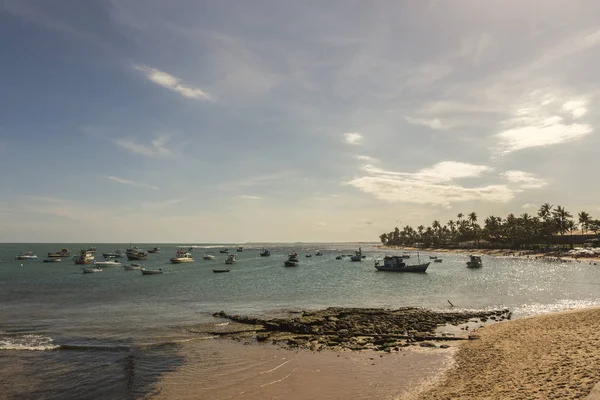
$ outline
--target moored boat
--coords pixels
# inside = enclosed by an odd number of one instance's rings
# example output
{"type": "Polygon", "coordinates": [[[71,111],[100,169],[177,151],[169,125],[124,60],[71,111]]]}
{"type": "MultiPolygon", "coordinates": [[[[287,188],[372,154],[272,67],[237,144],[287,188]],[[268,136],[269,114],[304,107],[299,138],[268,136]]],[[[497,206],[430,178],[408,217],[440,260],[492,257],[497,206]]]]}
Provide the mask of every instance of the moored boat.
{"type": "Polygon", "coordinates": [[[342,255],[338,255],[337,257],[336,255],[336,260],[342,260],[343,258],[343,256],[342,255]]]}
{"type": "Polygon", "coordinates": [[[319,249],[315,254],[315,256],[322,256],[323,254],[319,249]]]}
{"type": "Polygon", "coordinates": [[[47,254],[48,258],[59,258],[66,257],[70,256],[71,252],[68,248],[64,248],[59,251],[60,252],[53,253],[49,253],[47,254]]]}
{"type": "Polygon", "coordinates": [[[22,252],[18,254],[15,258],[17,260],[23,260],[38,259],[38,256],[33,253],[34,252],[22,252]]]}
{"type": "Polygon", "coordinates": [[[467,263],[467,268],[480,268],[483,266],[481,256],[475,255],[471,255],[468,257],[470,257],[469,261],[467,263]]]}
{"type": "Polygon", "coordinates": [[[402,254],[402,258],[406,259],[410,259],[411,255],[410,257],[410,253],[406,252],[405,252],[403,253],[402,254]]]}
{"type": "Polygon", "coordinates": [[[97,248],[95,247],[90,247],[86,250],[89,252],[93,254],[95,254],[97,250],[97,248]]]}
{"type": "Polygon", "coordinates": [[[72,257],[76,265],[87,265],[91,264],[94,259],[95,258],[93,253],[87,250],[81,250],[79,256],[72,257]]]}
{"type": "Polygon", "coordinates": [[[62,259],[60,258],[48,258],[43,260],[44,263],[58,263],[62,261],[62,259]]]}
{"type": "Polygon", "coordinates": [[[360,250],[356,251],[354,255],[350,256],[350,260],[353,262],[360,262],[366,257],[362,255],[362,250],[359,246],[359,249],[360,250]]]}
{"type": "Polygon", "coordinates": [[[223,248],[218,251],[222,254],[226,254],[230,252],[229,251],[227,248],[223,248]]]}
{"type": "Polygon", "coordinates": [[[408,265],[404,262],[404,258],[401,256],[385,256],[383,260],[383,264],[382,266],[379,260],[376,261],[374,267],[379,271],[402,272],[425,273],[430,263],[417,264],[413,265],[408,265]]]}
{"type": "Polygon", "coordinates": [[[140,270],[142,266],[140,265],[142,264],[136,264],[132,263],[131,265],[124,265],[124,270],[128,271],[131,270],[140,270]]]}
{"type": "Polygon", "coordinates": [[[429,259],[433,260],[437,259],[437,256],[429,256],[429,259]]]}
{"type": "Polygon", "coordinates": [[[119,262],[114,260],[106,260],[104,261],[94,261],[93,264],[94,265],[98,267],[120,267],[123,265],[119,262]]]}
{"type": "Polygon", "coordinates": [[[213,272],[216,273],[223,273],[230,272],[230,269],[220,268],[222,269],[213,269],[213,272]]]}
{"type": "Polygon", "coordinates": [[[122,250],[117,250],[114,252],[110,252],[102,253],[103,257],[106,258],[120,258],[124,256],[125,256],[125,252],[122,250]]]}
{"type": "Polygon", "coordinates": [[[238,247],[236,251],[239,252],[243,252],[244,250],[245,249],[241,246],[239,247],[238,247]]]}
{"type": "Polygon", "coordinates": [[[127,252],[127,258],[129,261],[142,260],[147,260],[147,254],[145,251],[141,251],[139,250],[135,252],[127,252]]]}
{"type": "Polygon", "coordinates": [[[306,254],[305,257],[307,258],[311,258],[312,256],[312,254],[306,254]]]}
{"type": "Polygon", "coordinates": [[[151,275],[162,274],[163,272],[161,268],[160,268],[157,270],[148,270],[144,268],[141,268],[140,270],[143,276],[144,275],[151,275]]]}
{"type": "Polygon", "coordinates": [[[104,271],[101,268],[94,266],[90,267],[86,267],[82,268],[83,273],[95,273],[104,271]]]}
{"type": "Polygon", "coordinates": [[[296,251],[292,251],[288,256],[288,260],[298,262],[298,258],[299,256],[297,252],[296,251]]]}
{"type": "Polygon", "coordinates": [[[155,247],[151,249],[149,249],[148,248],[147,253],[155,254],[156,253],[160,253],[160,249],[161,250],[159,247],[155,247]]]}
{"type": "Polygon", "coordinates": [[[175,257],[170,258],[170,262],[174,264],[194,262],[194,260],[190,253],[183,250],[183,249],[179,248],[175,257]]]}
{"type": "Polygon", "coordinates": [[[234,254],[229,254],[225,261],[225,264],[232,264],[236,263],[236,255],[234,254]]]}
{"type": "Polygon", "coordinates": [[[298,265],[298,261],[294,260],[291,260],[289,259],[285,261],[284,264],[285,267],[297,267],[298,265]]]}
{"type": "Polygon", "coordinates": [[[271,255],[270,251],[268,249],[264,249],[260,252],[260,256],[263,257],[267,257],[271,255]]]}
{"type": "Polygon", "coordinates": [[[203,257],[204,260],[214,260],[216,258],[215,255],[208,253],[206,253],[203,257]]]}

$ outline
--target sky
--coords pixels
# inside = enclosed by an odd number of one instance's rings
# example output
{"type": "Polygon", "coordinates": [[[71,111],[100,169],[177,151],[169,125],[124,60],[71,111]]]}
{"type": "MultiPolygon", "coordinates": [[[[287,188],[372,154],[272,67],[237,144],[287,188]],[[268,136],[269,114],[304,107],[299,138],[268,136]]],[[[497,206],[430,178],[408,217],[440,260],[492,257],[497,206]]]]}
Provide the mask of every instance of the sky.
{"type": "Polygon", "coordinates": [[[360,1],[352,0],[313,1],[79,0],[3,0],[0,19],[0,242],[204,243],[209,242],[377,241],[380,234],[405,225],[426,225],[475,211],[479,216],[536,213],[541,203],[564,206],[574,214],[584,210],[600,218],[598,111],[595,106],[600,94],[600,2],[549,0],[360,1]]]}

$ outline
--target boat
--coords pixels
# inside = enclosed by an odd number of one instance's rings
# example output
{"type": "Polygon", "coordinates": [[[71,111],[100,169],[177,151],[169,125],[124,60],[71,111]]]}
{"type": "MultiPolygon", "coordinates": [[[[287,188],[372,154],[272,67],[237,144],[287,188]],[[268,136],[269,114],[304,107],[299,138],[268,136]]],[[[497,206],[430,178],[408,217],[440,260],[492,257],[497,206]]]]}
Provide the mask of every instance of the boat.
{"type": "Polygon", "coordinates": [[[359,250],[355,252],[355,255],[350,256],[351,261],[354,262],[360,262],[365,258],[362,254],[362,250],[359,246],[359,250]]]}
{"type": "Polygon", "coordinates": [[[322,256],[323,254],[319,249],[315,254],[315,256],[322,256]]]}
{"type": "Polygon", "coordinates": [[[62,259],[60,258],[48,258],[43,260],[44,263],[57,263],[62,261],[62,259]]]}
{"type": "Polygon", "coordinates": [[[97,250],[97,248],[95,247],[90,247],[86,250],[89,252],[95,254],[97,250]]]}
{"type": "Polygon", "coordinates": [[[343,256],[342,255],[338,255],[336,258],[336,260],[342,260],[343,258],[343,256]]]}
{"type": "Polygon", "coordinates": [[[470,259],[467,263],[467,268],[480,268],[483,266],[481,256],[475,255],[469,255],[470,259]]]}
{"type": "Polygon", "coordinates": [[[118,250],[114,252],[112,252],[102,253],[103,257],[106,258],[120,258],[124,256],[125,256],[125,252],[121,251],[123,250],[118,250]]]}
{"type": "Polygon", "coordinates": [[[99,267],[120,267],[123,265],[119,262],[114,260],[107,260],[103,261],[94,261],[92,264],[99,267]]]}
{"type": "Polygon", "coordinates": [[[194,262],[193,258],[189,252],[185,251],[181,248],[179,248],[177,252],[175,257],[170,258],[170,262],[174,264],[194,262]]]}
{"type": "Polygon", "coordinates": [[[139,251],[131,252],[127,252],[126,256],[129,261],[142,260],[147,260],[147,254],[145,251],[137,250],[139,251]]]}
{"type": "Polygon", "coordinates": [[[223,273],[230,272],[230,269],[220,268],[222,269],[213,269],[213,272],[216,273],[223,273]]]}
{"type": "Polygon", "coordinates": [[[203,257],[204,260],[214,260],[216,258],[215,255],[208,253],[206,253],[203,257]]]}
{"type": "Polygon", "coordinates": [[[53,253],[49,253],[47,254],[48,258],[59,258],[66,257],[70,256],[71,252],[68,248],[64,248],[59,251],[60,252],[53,253]]]}
{"type": "Polygon", "coordinates": [[[143,276],[144,275],[151,275],[162,274],[163,272],[161,268],[160,268],[157,270],[148,270],[144,268],[141,268],[140,270],[143,276]]]}
{"type": "Polygon", "coordinates": [[[124,270],[128,271],[131,270],[140,270],[142,266],[140,265],[142,264],[136,264],[132,263],[131,265],[124,265],[124,270]]]}
{"type": "Polygon", "coordinates": [[[93,266],[91,267],[86,267],[82,268],[83,273],[95,273],[104,271],[99,267],[93,266]]]}
{"type": "Polygon", "coordinates": [[[264,249],[260,252],[260,256],[263,257],[267,257],[271,255],[270,251],[268,249],[264,249]]]}
{"type": "Polygon", "coordinates": [[[429,259],[433,260],[437,259],[437,256],[429,256],[429,259]]]}
{"type": "Polygon", "coordinates": [[[382,266],[379,260],[376,261],[374,267],[379,271],[402,272],[425,273],[430,263],[426,263],[413,265],[407,265],[404,261],[404,257],[400,256],[385,256],[383,260],[383,264],[382,266]]]}
{"type": "Polygon", "coordinates": [[[402,258],[406,259],[410,259],[411,255],[410,257],[410,253],[406,252],[405,251],[402,255],[402,258]]]}
{"type": "Polygon", "coordinates": [[[230,252],[229,251],[227,248],[223,248],[218,251],[222,254],[226,254],[230,252]]]}
{"type": "Polygon", "coordinates": [[[155,248],[149,249],[148,248],[147,253],[155,254],[156,253],[160,253],[160,251],[161,249],[157,247],[153,247],[155,248]]]}
{"type": "Polygon", "coordinates": [[[236,258],[235,254],[229,254],[225,261],[225,264],[232,264],[236,263],[236,258]]]}
{"type": "Polygon", "coordinates": [[[189,247],[188,250],[188,252],[193,252],[194,251],[194,247],[189,247]]]}
{"type": "Polygon", "coordinates": [[[298,258],[299,256],[297,252],[296,251],[292,251],[288,256],[288,260],[298,262],[298,258]]]}
{"type": "Polygon", "coordinates": [[[95,258],[93,253],[87,250],[81,250],[79,256],[72,257],[76,265],[87,265],[91,264],[94,259],[95,258]]]}
{"type": "Polygon", "coordinates": [[[305,257],[307,258],[311,258],[312,256],[312,254],[306,254],[305,257]]]}
{"type": "Polygon", "coordinates": [[[441,263],[443,260],[440,258],[435,258],[437,259],[432,260],[437,263],[441,263]]]}
{"type": "Polygon", "coordinates": [[[17,260],[21,260],[38,259],[38,256],[36,255],[32,252],[21,252],[14,258],[17,260]]]}
{"type": "Polygon", "coordinates": [[[243,252],[244,250],[242,246],[241,246],[239,247],[238,247],[236,251],[239,252],[243,252]]]}
{"type": "Polygon", "coordinates": [[[289,259],[285,261],[284,264],[285,267],[294,267],[298,266],[298,261],[294,260],[291,260],[289,259]]]}

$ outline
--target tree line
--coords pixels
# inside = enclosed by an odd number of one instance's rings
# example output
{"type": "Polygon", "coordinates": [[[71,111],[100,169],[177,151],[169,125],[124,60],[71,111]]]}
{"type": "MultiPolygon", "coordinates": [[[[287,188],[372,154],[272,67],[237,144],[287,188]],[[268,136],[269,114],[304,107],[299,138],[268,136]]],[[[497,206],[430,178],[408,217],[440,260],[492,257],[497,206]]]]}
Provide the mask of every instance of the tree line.
{"type": "Polygon", "coordinates": [[[586,232],[593,232],[596,236],[600,231],[600,220],[594,219],[585,211],[579,212],[577,222],[573,219],[573,215],[560,205],[555,206],[545,203],[539,209],[536,216],[527,213],[517,216],[511,213],[504,218],[491,215],[484,220],[483,226],[479,225],[477,213],[473,212],[466,215],[462,213],[457,214],[457,220],[449,220],[445,225],[436,220],[427,227],[420,225],[415,229],[408,225],[401,229],[397,227],[392,232],[380,234],[380,240],[384,245],[454,247],[466,242],[473,242],[480,247],[509,248],[520,248],[526,246],[550,245],[555,242],[557,237],[574,232],[579,226],[582,235],[586,232]]]}

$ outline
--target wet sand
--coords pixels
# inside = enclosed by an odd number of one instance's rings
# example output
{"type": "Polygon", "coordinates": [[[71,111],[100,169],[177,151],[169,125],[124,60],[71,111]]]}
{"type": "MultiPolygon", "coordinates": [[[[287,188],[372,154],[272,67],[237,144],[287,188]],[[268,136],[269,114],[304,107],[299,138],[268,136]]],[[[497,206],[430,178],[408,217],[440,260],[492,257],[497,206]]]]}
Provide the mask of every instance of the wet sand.
{"type": "Polygon", "coordinates": [[[155,392],[145,398],[154,400],[165,399],[212,399],[245,399],[249,400],[280,399],[292,400],[317,399],[323,400],[334,399],[395,399],[404,394],[417,391],[449,367],[453,350],[431,349],[414,349],[391,353],[365,351],[361,352],[324,350],[319,352],[300,350],[295,351],[278,348],[272,345],[246,344],[225,339],[217,339],[212,341],[192,342],[181,348],[181,354],[187,358],[186,364],[174,372],[165,374],[156,386],[155,392]]]}
{"type": "Polygon", "coordinates": [[[448,371],[435,388],[427,392],[419,394],[418,398],[423,400],[444,399],[578,399],[585,398],[600,379],[600,308],[594,308],[539,316],[496,324],[478,330],[481,339],[467,342],[461,345],[455,356],[455,365],[448,371]]]}

